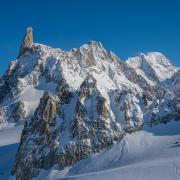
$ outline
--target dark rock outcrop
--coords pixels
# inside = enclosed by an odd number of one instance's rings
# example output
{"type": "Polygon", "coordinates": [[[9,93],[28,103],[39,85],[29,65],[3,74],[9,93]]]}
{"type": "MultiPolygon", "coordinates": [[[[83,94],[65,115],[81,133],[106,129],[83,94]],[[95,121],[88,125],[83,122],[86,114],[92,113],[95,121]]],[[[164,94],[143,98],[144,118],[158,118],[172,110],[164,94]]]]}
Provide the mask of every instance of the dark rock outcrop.
{"type": "Polygon", "coordinates": [[[27,180],[38,175],[40,168],[47,169],[51,167],[57,158],[56,153],[59,142],[58,141],[58,128],[56,127],[56,123],[57,119],[56,119],[58,111],[57,102],[57,97],[53,97],[52,95],[47,92],[46,91],[41,99],[40,104],[36,111],[34,115],[29,122],[26,122],[24,130],[23,129],[20,145],[17,153],[14,167],[12,171],[16,178],[20,180],[27,180]]]}
{"type": "Polygon", "coordinates": [[[12,112],[10,116],[10,118],[13,118],[15,122],[19,122],[23,120],[24,120],[26,112],[24,103],[20,101],[19,101],[15,103],[10,106],[10,111],[12,112]]]}

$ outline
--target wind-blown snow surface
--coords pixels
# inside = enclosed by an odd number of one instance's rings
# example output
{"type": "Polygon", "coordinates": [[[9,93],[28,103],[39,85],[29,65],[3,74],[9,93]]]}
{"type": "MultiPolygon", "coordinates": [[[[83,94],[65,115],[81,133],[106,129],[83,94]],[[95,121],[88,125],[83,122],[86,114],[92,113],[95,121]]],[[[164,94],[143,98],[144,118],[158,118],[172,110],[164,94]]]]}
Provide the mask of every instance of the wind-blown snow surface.
{"type": "Polygon", "coordinates": [[[143,131],[139,131],[132,134],[128,134],[119,142],[103,152],[92,155],[89,158],[82,160],[73,167],[69,167],[62,171],[55,170],[55,168],[48,171],[44,171],[35,179],[58,179],[85,180],[83,179],[90,180],[92,179],[103,180],[115,179],[132,180],[178,180],[180,177],[180,122],[176,122],[172,122],[164,125],[160,124],[151,128],[146,126],[143,131]]]}
{"type": "Polygon", "coordinates": [[[13,124],[10,125],[9,123],[9,127],[7,127],[4,129],[0,130],[0,179],[3,180],[7,180],[7,179],[10,174],[13,163],[15,159],[16,152],[18,148],[21,135],[22,129],[23,129],[23,125],[18,126],[14,126],[13,124]]]}
{"type": "MultiPolygon", "coordinates": [[[[88,158],[81,161],[72,167],[69,167],[62,171],[55,170],[55,168],[48,171],[42,170],[41,174],[35,179],[39,180],[44,179],[48,179],[52,180],[57,179],[87,179],[107,180],[111,179],[118,180],[120,179],[127,180],[178,180],[180,176],[180,122],[174,122],[174,121],[167,124],[162,124],[152,127],[153,128],[147,127],[142,131],[139,131],[132,134],[126,134],[123,140],[112,146],[110,148],[103,152],[92,155],[88,158]]],[[[10,170],[13,163],[20,138],[21,131],[23,127],[22,125],[20,126],[14,126],[4,129],[0,131],[0,179],[3,180],[7,179],[10,175],[10,170]]]]}

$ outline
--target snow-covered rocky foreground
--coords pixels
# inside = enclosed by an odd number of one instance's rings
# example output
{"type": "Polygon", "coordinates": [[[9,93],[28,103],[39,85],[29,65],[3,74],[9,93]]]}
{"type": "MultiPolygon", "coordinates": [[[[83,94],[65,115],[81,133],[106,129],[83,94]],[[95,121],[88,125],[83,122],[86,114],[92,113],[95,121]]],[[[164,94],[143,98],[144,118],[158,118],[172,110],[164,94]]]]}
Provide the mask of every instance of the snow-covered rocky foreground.
{"type": "Polygon", "coordinates": [[[36,179],[69,179],[90,180],[94,179],[101,180],[110,180],[108,179],[118,180],[122,179],[127,180],[179,180],[180,176],[180,122],[174,122],[164,125],[160,125],[153,128],[145,128],[145,130],[126,135],[125,136],[122,141],[114,145],[105,151],[94,155],[86,159],[81,161],[74,166],[68,168],[61,172],[56,170],[46,171],[42,172],[40,176],[36,179]]]}
{"type": "MultiPolygon", "coordinates": [[[[42,170],[39,176],[33,179],[41,180],[42,179],[54,180],[55,179],[84,179],[89,180],[93,179],[106,180],[112,179],[117,180],[121,179],[126,180],[179,180],[180,176],[180,122],[176,122],[172,122],[164,125],[158,125],[151,128],[147,127],[142,131],[139,131],[132,134],[126,134],[122,140],[106,150],[100,153],[95,154],[86,159],[82,160],[75,165],[74,166],[65,168],[65,170],[61,171],[56,170],[56,167],[54,167],[49,170],[42,170]]],[[[9,178],[10,174],[10,170],[12,166],[18,146],[20,139],[20,134],[23,126],[15,126],[0,131],[0,179],[5,180],[9,178]]]]}

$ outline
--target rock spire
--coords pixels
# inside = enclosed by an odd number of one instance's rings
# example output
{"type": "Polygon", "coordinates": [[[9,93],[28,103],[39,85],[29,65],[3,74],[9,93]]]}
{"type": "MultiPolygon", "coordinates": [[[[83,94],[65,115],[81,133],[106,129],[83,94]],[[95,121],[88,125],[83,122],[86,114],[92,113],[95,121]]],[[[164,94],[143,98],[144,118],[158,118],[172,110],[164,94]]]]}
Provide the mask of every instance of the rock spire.
{"type": "Polygon", "coordinates": [[[18,57],[20,57],[26,50],[30,49],[33,43],[33,32],[32,27],[28,27],[25,34],[23,41],[22,41],[18,57]]]}

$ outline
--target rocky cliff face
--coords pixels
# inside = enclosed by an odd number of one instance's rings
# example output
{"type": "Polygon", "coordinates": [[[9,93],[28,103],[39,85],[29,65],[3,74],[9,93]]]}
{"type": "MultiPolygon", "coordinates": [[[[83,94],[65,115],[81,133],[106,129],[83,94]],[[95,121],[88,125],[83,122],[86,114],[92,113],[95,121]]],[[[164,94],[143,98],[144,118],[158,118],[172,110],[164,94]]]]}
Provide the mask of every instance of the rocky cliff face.
{"type": "Polygon", "coordinates": [[[57,104],[58,100],[58,97],[56,97],[47,92],[46,91],[40,101],[39,105],[35,112],[34,116],[28,121],[26,121],[24,129],[22,133],[22,137],[16,158],[16,163],[15,163],[13,171],[16,175],[17,179],[29,179],[37,175],[39,171],[38,169],[41,168],[45,169],[50,168],[58,157],[56,154],[59,145],[58,138],[58,129],[57,124],[58,118],[57,120],[58,108],[57,104]]]}
{"type": "Polygon", "coordinates": [[[25,51],[26,51],[30,50],[33,43],[33,36],[32,27],[28,27],[25,34],[24,38],[21,45],[20,50],[18,57],[19,57],[25,53],[25,51]]]}
{"type": "Polygon", "coordinates": [[[159,53],[141,54],[134,58],[129,59],[127,62],[122,61],[114,54],[106,50],[101,43],[92,41],[82,46],[78,49],[73,49],[68,52],[46,46],[39,44],[32,43],[32,38],[27,38],[33,32],[29,29],[23,44],[24,50],[20,51],[20,56],[16,60],[11,62],[7,71],[0,80],[0,124],[4,125],[11,122],[19,123],[24,121],[25,124],[12,173],[18,179],[30,179],[38,175],[41,169],[48,169],[55,165],[59,169],[72,165],[92,153],[98,152],[106,148],[121,139],[125,133],[132,133],[143,128],[146,123],[152,126],[158,123],[166,123],[172,120],[179,120],[180,111],[179,98],[179,74],[178,68],[173,66],[163,55],[159,53]],[[166,72],[165,76],[162,75],[166,72]]]}
{"type": "Polygon", "coordinates": [[[173,75],[172,80],[171,87],[175,95],[175,96],[180,98],[180,90],[179,92],[180,86],[180,69],[173,75]]]}

